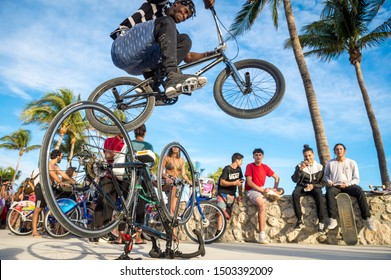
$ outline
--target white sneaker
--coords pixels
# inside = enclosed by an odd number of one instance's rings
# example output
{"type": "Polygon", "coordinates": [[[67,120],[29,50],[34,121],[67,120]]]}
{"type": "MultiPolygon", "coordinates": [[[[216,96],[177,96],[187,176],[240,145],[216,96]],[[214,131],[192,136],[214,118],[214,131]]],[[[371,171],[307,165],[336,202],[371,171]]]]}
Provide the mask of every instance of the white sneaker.
{"type": "Polygon", "coordinates": [[[376,228],[372,219],[371,218],[367,218],[369,219],[363,220],[364,224],[367,228],[368,230],[372,231],[376,231],[376,228]]]}
{"type": "Polygon", "coordinates": [[[258,243],[263,244],[268,244],[269,242],[267,239],[266,234],[265,232],[261,232],[259,235],[259,239],[258,243]]]}
{"type": "Polygon", "coordinates": [[[327,228],[331,230],[337,227],[338,225],[337,220],[333,218],[331,218],[330,217],[328,226],[327,228]]]}

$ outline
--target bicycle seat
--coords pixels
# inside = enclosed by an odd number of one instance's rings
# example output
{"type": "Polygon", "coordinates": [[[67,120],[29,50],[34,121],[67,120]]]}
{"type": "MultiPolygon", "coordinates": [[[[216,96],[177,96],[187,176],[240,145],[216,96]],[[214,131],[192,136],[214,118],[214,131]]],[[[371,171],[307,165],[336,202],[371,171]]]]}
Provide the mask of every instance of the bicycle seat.
{"type": "Polygon", "coordinates": [[[156,157],[156,155],[150,150],[144,150],[140,151],[137,151],[135,155],[135,158],[141,162],[144,163],[155,163],[156,157]]]}

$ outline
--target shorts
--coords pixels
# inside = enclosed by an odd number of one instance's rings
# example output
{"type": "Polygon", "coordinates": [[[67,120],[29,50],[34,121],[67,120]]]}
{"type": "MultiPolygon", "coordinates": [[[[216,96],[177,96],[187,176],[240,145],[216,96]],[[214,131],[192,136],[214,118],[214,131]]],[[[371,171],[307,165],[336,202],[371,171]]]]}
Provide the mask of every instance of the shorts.
{"type": "Polygon", "coordinates": [[[223,193],[218,193],[217,200],[217,204],[221,209],[232,208],[232,206],[235,200],[235,197],[236,196],[223,193]]]}
{"type": "Polygon", "coordinates": [[[155,20],[151,20],[149,21],[143,22],[136,25],[127,31],[122,35],[118,36],[112,45],[111,52],[112,60],[115,66],[125,71],[131,75],[140,75],[147,69],[155,69],[159,64],[161,55],[160,51],[160,47],[154,36],[155,20]]]}
{"type": "Polygon", "coordinates": [[[48,205],[47,204],[43,195],[43,194],[40,183],[38,183],[35,187],[34,192],[35,190],[36,200],[36,205],[35,203],[36,208],[44,208],[48,205]]]}
{"type": "Polygon", "coordinates": [[[260,192],[252,189],[253,190],[249,190],[245,192],[245,193],[247,197],[251,202],[252,203],[255,205],[256,205],[256,199],[260,197],[265,199],[264,195],[260,192]]]}

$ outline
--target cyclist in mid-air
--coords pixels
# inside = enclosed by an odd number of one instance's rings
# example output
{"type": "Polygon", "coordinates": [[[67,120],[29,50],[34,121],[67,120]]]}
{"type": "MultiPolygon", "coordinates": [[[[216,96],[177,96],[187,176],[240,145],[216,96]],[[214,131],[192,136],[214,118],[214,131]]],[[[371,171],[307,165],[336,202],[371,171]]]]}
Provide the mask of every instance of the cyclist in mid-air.
{"type": "MultiPolygon", "coordinates": [[[[147,75],[147,72],[158,68],[160,63],[165,75],[165,93],[169,99],[177,96],[182,92],[182,88],[189,84],[194,86],[194,90],[206,85],[207,81],[206,77],[200,77],[193,75],[187,75],[180,73],[178,66],[185,58],[191,48],[192,42],[187,34],[180,34],[176,28],[176,24],[184,21],[195,16],[196,12],[195,6],[192,0],[175,0],[174,4],[167,0],[146,0],[134,14],[123,21],[116,30],[112,32],[110,36],[114,39],[111,51],[111,54],[114,65],[132,75],[147,75]]],[[[203,0],[206,9],[211,8],[214,4],[215,0],[203,0]]]]}

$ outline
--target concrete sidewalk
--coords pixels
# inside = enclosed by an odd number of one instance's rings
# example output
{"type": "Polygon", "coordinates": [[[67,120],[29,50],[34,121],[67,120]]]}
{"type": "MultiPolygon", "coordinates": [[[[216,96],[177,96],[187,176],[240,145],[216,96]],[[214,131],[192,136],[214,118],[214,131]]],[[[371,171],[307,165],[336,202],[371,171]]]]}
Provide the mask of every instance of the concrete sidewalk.
{"type": "MultiPolygon", "coordinates": [[[[194,258],[200,260],[303,260],[307,259],[322,260],[391,260],[391,246],[348,246],[326,245],[282,244],[273,244],[263,245],[255,243],[215,243],[206,246],[206,256],[194,258]]],[[[57,239],[52,238],[46,235],[41,238],[26,236],[17,236],[13,234],[8,230],[0,230],[0,260],[112,260],[117,258],[121,254],[123,249],[122,245],[118,245],[106,243],[89,243],[86,238],[81,238],[73,236],[57,239]]],[[[151,248],[151,241],[144,245],[134,245],[133,252],[129,255],[133,258],[141,258],[145,260],[157,260],[149,257],[148,253],[151,248]]],[[[179,247],[180,251],[187,253],[196,251],[197,245],[192,242],[181,242],[179,247]]],[[[161,241],[161,247],[165,248],[165,243],[161,241]]]]}

